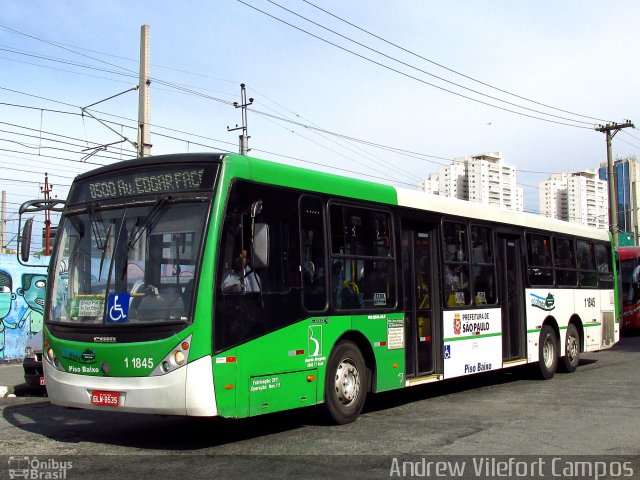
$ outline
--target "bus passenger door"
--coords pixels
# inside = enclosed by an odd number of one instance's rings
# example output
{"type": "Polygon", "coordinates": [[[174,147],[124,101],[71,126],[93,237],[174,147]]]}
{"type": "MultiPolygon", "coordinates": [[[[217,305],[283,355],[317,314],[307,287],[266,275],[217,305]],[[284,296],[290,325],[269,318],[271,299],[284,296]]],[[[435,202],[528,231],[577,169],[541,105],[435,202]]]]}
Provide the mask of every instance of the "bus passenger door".
{"type": "Polygon", "coordinates": [[[521,259],[521,236],[498,233],[498,263],[500,283],[500,296],[502,308],[502,325],[503,361],[507,362],[526,357],[525,344],[525,334],[523,294],[524,290],[523,273],[521,259]]]}
{"type": "Polygon", "coordinates": [[[426,226],[415,227],[403,225],[402,232],[402,261],[403,269],[406,352],[406,374],[409,379],[433,374],[435,370],[435,362],[436,354],[439,349],[438,335],[434,330],[436,323],[434,319],[434,300],[438,298],[433,289],[436,282],[432,282],[432,263],[435,256],[433,245],[435,237],[433,228],[426,226]]]}

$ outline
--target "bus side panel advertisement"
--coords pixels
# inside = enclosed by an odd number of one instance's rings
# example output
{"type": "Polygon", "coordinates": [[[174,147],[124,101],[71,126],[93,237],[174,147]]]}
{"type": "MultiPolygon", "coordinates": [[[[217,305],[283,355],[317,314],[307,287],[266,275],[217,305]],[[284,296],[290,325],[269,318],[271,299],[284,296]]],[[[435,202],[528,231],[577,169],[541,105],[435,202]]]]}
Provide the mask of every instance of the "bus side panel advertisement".
{"type": "Polygon", "coordinates": [[[502,340],[501,309],[483,309],[481,310],[447,311],[443,313],[444,353],[444,378],[452,378],[502,368],[502,340]]]}

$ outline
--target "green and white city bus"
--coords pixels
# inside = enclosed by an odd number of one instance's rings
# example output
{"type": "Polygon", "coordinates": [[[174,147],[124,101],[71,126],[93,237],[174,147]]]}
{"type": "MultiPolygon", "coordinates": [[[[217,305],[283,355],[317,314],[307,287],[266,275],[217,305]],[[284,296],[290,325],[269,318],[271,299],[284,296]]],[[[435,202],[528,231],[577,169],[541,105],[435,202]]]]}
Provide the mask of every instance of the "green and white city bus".
{"type": "MultiPolygon", "coordinates": [[[[188,154],[148,157],[103,167],[75,178],[66,202],[51,259],[45,314],[44,375],[52,404],[111,411],[239,418],[323,403],[335,422],[350,423],[361,413],[367,392],[381,392],[531,363],[543,378],[552,378],[557,367],[570,372],[576,369],[581,353],[611,347],[619,338],[613,250],[607,233],[577,225],[236,155],[188,154]]],[[[21,258],[27,259],[29,239],[26,233],[21,239],[21,258]]],[[[32,202],[25,212],[48,207],[45,203],[32,202]]]]}

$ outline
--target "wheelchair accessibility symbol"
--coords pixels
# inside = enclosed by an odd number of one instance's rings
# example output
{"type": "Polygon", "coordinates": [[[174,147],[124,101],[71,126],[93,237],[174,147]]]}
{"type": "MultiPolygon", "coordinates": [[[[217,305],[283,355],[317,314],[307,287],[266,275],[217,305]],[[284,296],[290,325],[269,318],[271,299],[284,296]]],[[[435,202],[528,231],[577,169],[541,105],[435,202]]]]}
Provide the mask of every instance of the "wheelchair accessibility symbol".
{"type": "Polygon", "coordinates": [[[444,359],[450,359],[451,357],[451,346],[449,345],[445,345],[444,354],[444,359]]]}
{"type": "Polygon", "coordinates": [[[106,323],[128,323],[128,313],[130,297],[130,294],[118,293],[109,294],[107,309],[108,309],[106,323]]]}

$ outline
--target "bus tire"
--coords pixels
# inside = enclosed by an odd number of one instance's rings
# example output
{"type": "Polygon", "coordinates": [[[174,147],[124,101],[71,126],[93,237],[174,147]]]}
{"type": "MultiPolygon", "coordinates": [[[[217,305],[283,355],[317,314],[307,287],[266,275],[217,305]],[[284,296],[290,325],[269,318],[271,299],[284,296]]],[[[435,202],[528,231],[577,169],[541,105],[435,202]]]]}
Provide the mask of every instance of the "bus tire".
{"type": "Polygon", "coordinates": [[[354,422],[361,412],[365,402],[367,385],[367,371],[364,359],[358,347],[350,341],[342,341],[337,344],[329,357],[325,379],[325,406],[332,420],[339,425],[354,422]]]}
{"type": "Polygon", "coordinates": [[[540,332],[539,345],[539,374],[542,379],[547,380],[553,378],[558,365],[558,340],[552,327],[548,325],[543,325],[540,332]]]}
{"type": "Polygon", "coordinates": [[[561,370],[562,371],[568,373],[574,372],[578,366],[580,358],[580,338],[575,325],[569,324],[566,334],[565,347],[565,356],[563,356],[559,365],[561,370]]]}

